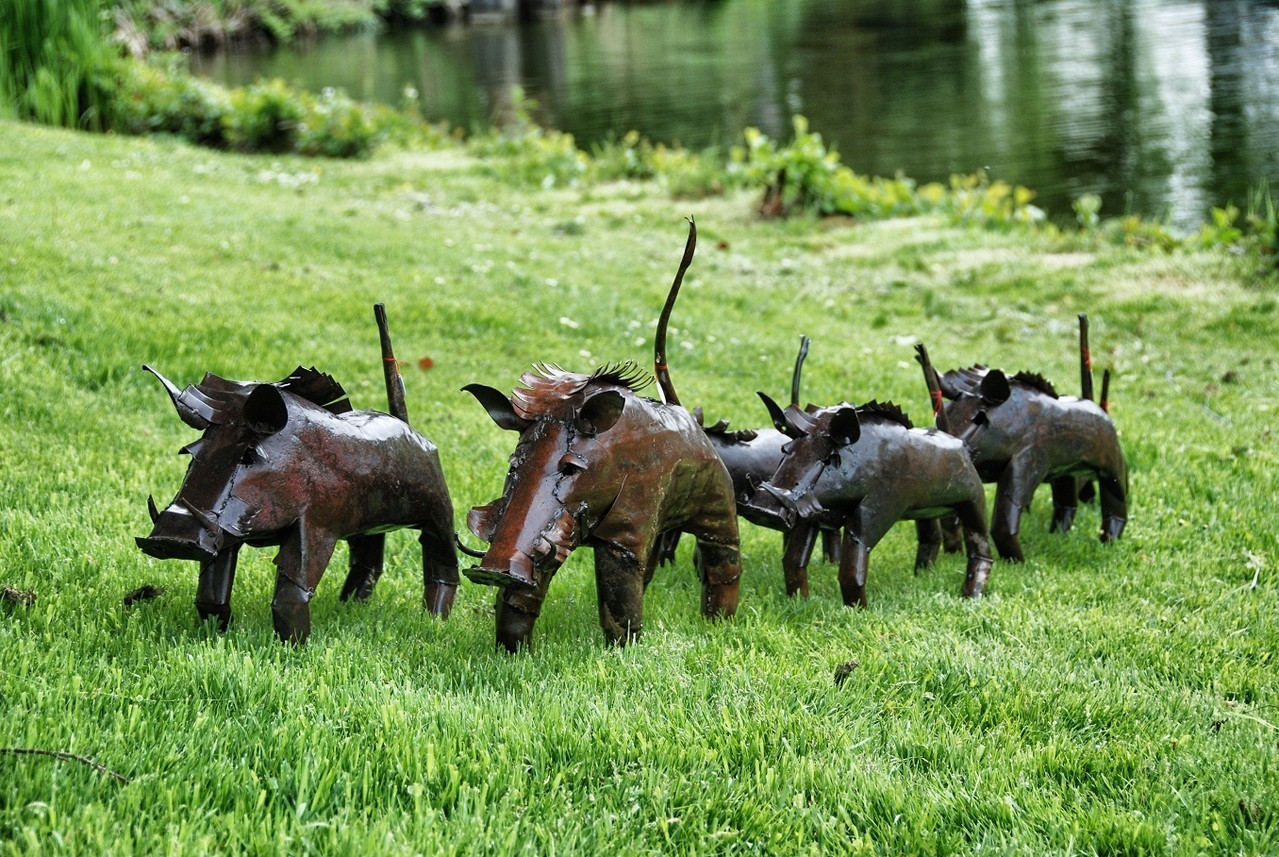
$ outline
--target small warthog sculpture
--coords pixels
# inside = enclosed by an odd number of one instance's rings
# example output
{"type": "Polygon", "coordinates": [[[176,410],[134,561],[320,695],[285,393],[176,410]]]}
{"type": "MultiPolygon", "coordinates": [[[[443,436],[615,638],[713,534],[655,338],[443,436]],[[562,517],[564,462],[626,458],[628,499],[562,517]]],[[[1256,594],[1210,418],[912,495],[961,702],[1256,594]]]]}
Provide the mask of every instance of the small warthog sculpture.
{"type": "MultiPolygon", "coordinates": [[[[1059,396],[1052,384],[1038,374],[1024,372],[1008,377],[1004,372],[978,364],[968,368],[948,371],[938,379],[938,387],[947,400],[944,415],[949,426],[968,446],[980,477],[997,485],[991,533],[1000,557],[1014,561],[1025,560],[1018,536],[1021,518],[1040,483],[1048,482],[1052,487],[1054,510],[1050,530],[1064,532],[1071,528],[1076,510],[1078,480],[1098,480],[1102,515],[1101,540],[1108,543],[1120,537],[1126,523],[1128,488],[1127,469],[1113,422],[1103,407],[1087,399],[1059,396]]],[[[1108,394],[1108,374],[1104,380],[1103,400],[1108,394]]],[[[927,376],[932,367],[922,358],[927,376]]]]}
{"type": "Polygon", "coordinates": [[[655,342],[655,366],[661,403],[635,394],[648,380],[629,362],[583,375],[546,365],[523,375],[512,399],[494,388],[476,384],[467,386],[499,427],[520,433],[502,496],[491,504],[473,508],[467,520],[472,533],[489,544],[478,565],[464,572],[473,581],[502,587],[497,600],[497,641],[511,651],[528,644],[553,574],[577,546],[593,547],[600,622],[608,641],[622,645],[641,633],[643,593],[659,560],[658,544],[663,535],[680,529],[696,537],[704,616],[730,616],[736,611],[740,571],[737,523],[730,477],[696,420],[679,403],[668,373],[665,356],[667,322],[695,247],[696,231],[692,222],[683,258],[659,321],[655,342]]]}
{"type": "MultiPolygon", "coordinates": [[[[739,518],[743,517],[757,525],[772,529],[782,528],[780,520],[772,516],[753,516],[747,503],[759,485],[768,480],[776,470],[784,455],[783,448],[791,439],[772,426],[753,429],[730,430],[728,420],[721,420],[710,426],[705,426],[701,406],[693,410],[694,417],[702,424],[713,447],[725,465],[732,480],[739,518]]],[[[791,389],[791,405],[798,408],[799,392],[803,364],[811,341],[803,335],[793,371],[791,389]]],[[[801,566],[807,566],[814,544],[815,531],[804,530],[805,539],[800,544],[792,544],[789,530],[783,530],[784,551],[799,550],[801,566]]],[[[839,531],[822,530],[824,555],[829,562],[839,563],[839,531]]],[[[673,562],[679,534],[676,530],[670,538],[663,538],[661,563],[673,562]]]]}
{"type": "MultiPolygon", "coordinates": [[[[815,527],[843,528],[839,583],[845,605],[865,606],[869,554],[896,521],[915,519],[919,541],[915,569],[932,565],[942,541],[938,517],[955,513],[963,524],[968,563],[962,594],[967,597],[980,596],[992,565],[987,536],[985,498],[981,482],[961,441],[943,432],[913,428],[905,414],[894,404],[871,402],[859,407],[843,404],[807,412],[793,406],[783,410],[766,395],[760,394],[775,422],[792,440],[777,472],[755,492],[749,504],[756,515],[773,515],[796,534],[815,527]]],[[[782,562],[789,594],[807,592],[807,572],[789,553],[782,562]]]]}
{"type": "Polygon", "coordinates": [[[181,390],[147,365],[165,387],[182,421],[204,434],[181,450],[193,458],[177,497],[162,512],[148,499],[154,530],[136,544],[151,557],[197,560],[201,566],[195,606],[203,620],[215,616],[224,630],[231,618],[230,599],[240,545],[280,545],[272,610],[275,630],[283,641],[305,642],[310,632],[310,602],[339,539],[348,541],[351,563],[340,598],[368,599],[382,571],[385,532],[400,528],[419,528],[423,554],[424,604],[435,616],[447,617],[458,583],[452,507],[435,445],[407,425],[401,384],[380,304],[375,308],[381,332],[388,393],[395,416],[371,411],[353,411],[341,386],[328,375],[301,367],[277,384],[230,381],[208,373],[201,383],[181,390]]]}

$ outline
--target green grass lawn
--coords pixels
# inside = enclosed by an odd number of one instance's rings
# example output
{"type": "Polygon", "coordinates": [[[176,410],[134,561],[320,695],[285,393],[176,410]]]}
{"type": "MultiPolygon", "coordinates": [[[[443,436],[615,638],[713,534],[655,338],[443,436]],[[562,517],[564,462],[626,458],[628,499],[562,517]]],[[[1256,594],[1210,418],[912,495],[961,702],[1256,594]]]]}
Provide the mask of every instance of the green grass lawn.
{"type": "Polygon", "coordinates": [[[33,606],[0,605],[0,745],[80,753],[131,779],[127,786],[79,762],[0,753],[0,850],[9,853],[879,853],[1279,853],[1279,647],[1276,359],[1279,301],[1222,252],[1159,252],[950,226],[941,220],[759,222],[750,196],[675,202],[653,185],[617,184],[583,190],[521,191],[494,181],[458,151],[381,154],[366,163],[235,156],[165,142],[88,136],[0,122],[0,583],[38,594],[33,606]],[[702,239],[672,323],[672,376],[683,400],[741,428],[766,424],[756,389],[784,399],[799,335],[812,336],[803,394],[815,403],[892,399],[925,424],[928,402],[911,344],[925,341],[939,369],[978,362],[1042,372],[1066,392],[1078,392],[1075,313],[1089,312],[1095,362],[1116,372],[1111,394],[1131,472],[1131,521],[1119,545],[1099,545],[1097,507],[1082,508],[1073,533],[1049,536],[1047,488],[1023,524],[1024,567],[997,563],[982,600],[961,601],[962,558],[913,575],[914,527],[899,525],[873,553],[867,611],[842,607],[833,566],[814,562],[810,601],[784,597],[779,536],[744,523],[741,610],[732,622],[703,621],[689,543],[648,589],[644,639],[623,651],[608,648],[598,627],[590,551],[578,551],[554,580],[532,652],[513,657],[493,649],[493,591],[463,581],[451,619],[441,624],[421,611],[419,549],[411,533],[388,537],[388,570],[370,604],[339,604],[344,547],[314,601],[311,643],[286,648],[271,631],[272,550],[242,551],[232,627],[225,635],[196,622],[194,564],[146,558],[132,541],[149,530],[146,495],[168,502],[185,472],[178,448],[194,439],[142,362],[184,386],[210,371],[236,379],[279,380],[300,363],[334,374],[361,408],[386,409],[372,304],[386,302],[414,425],[438,443],[458,516],[500,494],[513,442],[460,387],[474,381],[509,390],[534,360],[581,371],[626,358],[651,366],[651,328],[679,259],[690,214],[702,239]],[[122,607],[123,595],[147,582],[165,588],[159,599],[122,607]],[[837,685],[837,667],[859,664],[837,685]]]}

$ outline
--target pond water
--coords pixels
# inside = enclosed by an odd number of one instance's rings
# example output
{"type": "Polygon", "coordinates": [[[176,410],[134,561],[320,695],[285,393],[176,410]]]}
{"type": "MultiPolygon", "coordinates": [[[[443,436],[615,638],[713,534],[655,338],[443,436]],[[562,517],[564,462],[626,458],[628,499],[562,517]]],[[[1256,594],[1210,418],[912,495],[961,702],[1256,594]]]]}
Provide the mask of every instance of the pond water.
{"type": "Polygon", "coordinates": [[[329,38],[295,48],[197,56],[198,72],[238,86],[262,76],[279,77],[307,88],[341,87],[356,98],[400,104],[406,86],[416,89],[427,117],[467,128],[485,125],[510,108],[512,87],[519,85],[538,103],[533,115],[542,123],[572,133],[583,147],[636,129],[650,139],[698,147],[735,144],[751,125],[780,140],[790,138],[790,115],[801,112],[857,172],[938,180],[979,169],[1038,191],[1037,203],[1059,217],[1070,216],[1070,201],[1087,191],[1102,195],[1104,215],[1131,211],[1193,229],[1212,207],[1230,201],[1244,207],[1263,179],[1279,194],[1279,4],[1255,0],[688,0],[650,4],[605,3],[534,23],[412,29],[329,38]]]}

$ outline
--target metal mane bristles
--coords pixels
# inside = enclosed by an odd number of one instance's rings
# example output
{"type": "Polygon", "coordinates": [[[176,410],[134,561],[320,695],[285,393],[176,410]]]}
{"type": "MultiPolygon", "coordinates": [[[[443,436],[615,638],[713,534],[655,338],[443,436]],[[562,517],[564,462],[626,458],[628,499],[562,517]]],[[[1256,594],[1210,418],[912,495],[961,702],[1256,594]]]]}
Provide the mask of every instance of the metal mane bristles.
{"type": "Polygon", "coordinates": [[[720,436],[730,441],[746,443],[758,438],[758,432],[750,429],[729,430],[729,421],[722,419],[711,426],[703,428],[706,434],[720,436]]]}
{"type": "Polygon", "coordinates": [[[602,366],[589,375],[567,371],[555,364],[539,363],[533,365],[532,370],[521,375],[519,382],[525,386],[514,388],[511,402],[518,415],[523,419],[532,420],[557,413],[565,406],[575,409],[581,406],[584,400],[583,392],[590,383],[615,384],[636,391],[651,382],[651,377],[630,360],[622,363],[602,366]]]}
{"type": "Polygon", "coordinates": [[[963,394],[978,395],[981,380],[989,372],[989,368],[982,364],[975,364],[970,367],[949,370],[940,377],[939,381],[943,394],[948,398],[953,400],[963,394]]]}
{"type": "Polygon", "coordinates": [[[320,372],[314,367],[308,369],[299,365],[290,375],[274,385],[315,404],[335,414],[350,412],[352,408],[347,394],[341,384],[328,374],[320,372]]]}
{"type": "Polygon", "coordinates": [[[591,380],[606,383],[613,383],[626,387],[635,393],[653,383],[654,377],[629,359],[619,363],[607,364],[596,369],[591,376],[591,380]]]}
{"type": "Polygon", "coordinates": [[[879,402],[875,400],[871,400],[856,408],[859,418],[867,416],[879,417],[901,425],[908,429],[914,428],[913,424],[906,413],[897,405],[891,401],[879,402]]]}
{"type": "Polygon", "coordinates": [[[1030,387],[1055,399],[1059,397],[1054,385],[1040,374],[1022,371],[1012,376],[1010,380],[1021,383],[1026,386],[1030,387]]]}

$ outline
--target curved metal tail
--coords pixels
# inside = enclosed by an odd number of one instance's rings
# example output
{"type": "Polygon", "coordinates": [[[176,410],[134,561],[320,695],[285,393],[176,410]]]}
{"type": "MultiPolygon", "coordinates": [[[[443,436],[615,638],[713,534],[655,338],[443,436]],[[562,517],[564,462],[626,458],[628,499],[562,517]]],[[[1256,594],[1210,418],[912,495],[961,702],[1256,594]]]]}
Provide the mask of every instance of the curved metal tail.
{"type": "Polygon", "coordinates": [[[799,408],[799,394],[801,377],[803,364],[807,356],[810,340],[808,336],[802,334],[800,347],[797,356],[792,379],[791,392],[791,399],[790,403],[792,407],[799,408]]]}
{"type": "Polygon", "coordinates": [[[696,245],[696,224],[691,216],[689,222],[689,233],[680,265],[659,318],[654,340],[654,373],[662,400],[668,404],[680,405],[670,377],[666,354],[667,326],[685,273],[691,263],[696,245]]]}
{"type": "Polygon", "coordinates": [[[915,345],[916,355],[915,360],[920,363],[929,393],[934,419],[935,426],[942,431],[950,434],[954,433],[944,408],[943,399],[939,376],[931,363],[928,353],[924,344],[920,343],[915,345]]]}
{"type": "Polygon", "coordinates": [[[399,366],[393,352],[384,304],[378,303],[373,306],[379,332],[385,381],[387,392],[389,413],[403,422],[408,423],[404,384],[399,371],[399,366]]]}

